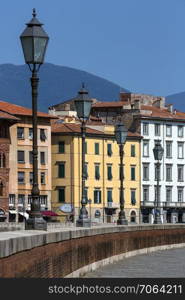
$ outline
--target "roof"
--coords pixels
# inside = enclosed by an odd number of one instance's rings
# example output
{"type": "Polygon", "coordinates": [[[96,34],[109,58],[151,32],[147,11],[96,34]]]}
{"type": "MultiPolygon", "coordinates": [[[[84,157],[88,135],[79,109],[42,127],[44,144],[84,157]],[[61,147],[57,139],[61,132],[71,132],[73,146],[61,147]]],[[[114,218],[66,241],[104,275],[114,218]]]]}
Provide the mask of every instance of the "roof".
{"type": "Polygon", "coordinates": [[[97,108],[101,107],[99,108],[103,107],[101,108],[112,107],[124,107],[122,106],[130,104],[126,101],[113,101],[111,102],[98,102],[92,105],[93,108],[97,108]]]}
{"type": "MultiPolygon", "coordinates": [[[[14,115],[32,116],[32,109],[21,106],[7,102],[3,101],[0,101],[0,111],[1,111],[14,115]]],[[[52,118],[56,118],[56,117],[43,112],[39,112],[37,113],[38,117],[52,118]]]]}
{"type": "Polygon", "coordinates": [[[12,115],[2,111],[0,111],[0,119],[13,120],[18,121],[16,120],[20,120],[18,118],[12,115]]]}
{"type": "Polygon", "coordinates": [[[141,105],[141,110],[142,110],[150,111],[150,114],[148,113],[141,112],[141,117],[156,118],[161,118],[175,120],[185,120],[185,113],[174,110],[173,112],[168,111],[168,109],[166,108],[161,108],[153,106],[145,105],[141,105]]]}
{"type": "MultiPolygon", "coordinates": [[[[54,122],[52,122],[51,129],[52,133],[81,133],[81,124],[69,123],[60,123],[56,121],[54,122]]],[[[106,133],[103,131],[98,130],[87,127],[86,128],[86,133],[89,134],[105,135],[110,136],[114,136],[114,133],[106,133]]],[[[128,131],[128,137],[134,137],[138,138],[142,136],[139,134],[140,133],[128,131]]]]}

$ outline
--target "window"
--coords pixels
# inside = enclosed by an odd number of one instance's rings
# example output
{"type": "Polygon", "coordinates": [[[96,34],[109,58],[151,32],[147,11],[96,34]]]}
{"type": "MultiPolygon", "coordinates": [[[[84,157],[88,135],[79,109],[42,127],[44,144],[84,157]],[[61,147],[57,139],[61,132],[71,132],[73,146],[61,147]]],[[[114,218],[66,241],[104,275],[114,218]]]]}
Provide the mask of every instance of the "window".
{"type": "Polygon", "coordinates": [[[7,127],[2,124],[1,123],[0,130],[0,137],[2,138],[6,138],[8,136],[8,132],[7,127]]]}
{"type": "Polygon", "coordinates": [[[131,145],[131,157],[135,157],[135,145],[131,145]]]}
{"type": "Polygon", "coordinates": [[[113,176],[112,175],[112,165],[107,165],[107,176],[108,180],[112,180],[113,176]]]}
{"type": "Polygon", "coordinates": [[[97,204],[101,204],[101,190],[99,189],[95,189],[94,192],[94,203],[97,204]]]}
{"type": "Polygon", "coordinates": [[[95,179],[98,180],[100,179],[100,168],[99,164],[95,164],[95,179]]]}
{"type": "Polygon", "coordinates": [[[183,137],[184,133],[184,131],[183,133],[184,129],[182,125],[179,125],[178,128],[178,137],[183,137]]]}
{"type": "Polygon", "coordinates": [[[58,177],[60,178],[64,178],[65,176],[65,162],[60,162],[58,165],[58,177]]]}
{"type": "Polygon", "coordinates": [[[178,158],[180,159],[184,158],[184,143],[182,142],[178,142],[178,158]]]}
{"type": "Polygon", "coordinates": [[[3,196],[4,194],[4,186],[2,181],[0,181],[0,196],[3,196]]]}
{"type": "Polygon", "coordinates": [[[33,185],[33,172],[30,172],[29,177],[30,181],[29,179],[31,185],[32,183],[33,185]]]}
{"type": "Polygon", "coordinates": [[[144,202],[148,202],[149,200],[149,187],[147,186],[143,186],[143,200],[144,202]]]}
{"type": "Polygon", "coordinates": [[[61,187],[60,189],[59,187],[58,194],[58,201],[62,203],[66,202],[65,201],[65,187],[61,187]]]}
{"type": "Polygon", "coordinates": [[[107,144],[107,154],[108,156],[112,156],[112,144],[108,143],[110,144],[107,144]]]}
{"type": "Polygon", "coordinates": [[[18,194],[18,204],[24,205],[25,201],[25,195],[23,194],[18,194]]]}
{"type": "Polygon", "coordinates": [[[17,154],[18,158],[17,156],[18,160],[18,163],[24,163],[25,161],[25,156],[24,158],[25,154],[24,156],[24,151],[18,151],[17,154]]]}
{"type": "Polygon", "coordinates": [[[45,152],[40,152],[40,163],[43,165],[45,165],[45,152]]]}
{"type": "Polygon", "coordinates": [[[172,135],[172,125],[166,125],[166,136],[171,137],[172,135]]]}
{"type": "Polygon", "coordinates": [[[41,141],[45,141],[46,140],[46,136],[45,131],[44,129],[40,129],[40,139],[41,141]]]}
{"type": "Polygon", "coordinates": [[[132,211],[130,215],[130,221],[131,223],[135,223],[136,221],[136,212],[134,211],[132,211]]]}
{"type": "Polygon", "coordinates": [[[61,141],[58,143],[58,147],[59,153],[65,153],[65,142],[64,141],[61,141]]]}
{"type": "Polygon", "coordinates": [[[135,189],[131,189],[131,205],[135,205],[136,203],[136,190],[135,189]]]}
{"type": "Polygon", "coordinates": [[[1,152],[0,155],[0,168],[5,168],[6,163],[6,159],[5,154],[1,152]]]}
{"type": "Polygon", "coordinates": [[[88,178],[88,163],[85,163],[84,170],[84,176],[87,181],[88,178]]]}
{"type": "Polygon", "coordinates": [[[25,173],[23,172],[18,172],[18,184],[24,184],[25,182],[25,173]]]}
{"type": "Polygon", "coordinates": [[[9,194],[9,204],[11,204],[15,205],[15,194],[9,194]]]}
{"type": "Polygon", "coordinates": [[[166,144],[166,158],[172,158],[172,142],[171,141],[167,141],[166,144]]]}
{"type": "Polygon", "coordinates": [[[149,179],[149,163],[145,164],[147,163],[143,164],[143,179],[144,181],[148,181],[149,179]]]}
{"type": "Polygon", "coordinates": [[[40,174],[41,178],[41,184],[45,184],[46,183],[45,180],[45,172],[41,172],[41,176],[40,174]]]}
{"type": "Polygon", "coordinates": [[[24,128],[22,127],[17,127],[17,138],[20,139],[24,139],[24,128]]]}
{"type": "Polygon", "coordinates": [[[155,128],[155,136],[160,136],[160,124],[154,124],[155,128]]]}
{"type": "Polygon", "coordinates": [[[135,166],[131,166],[131,180],[136,180],[135,175],[135,166]]]}
{"type": "Polygon", "coordinates": [[[99,143],[95,143],[95,154],[98,155],[99,153],[99,143]]]}
{"type": "Polygon", "coordinates": [[[112,195],[112,189],[108,189],[110,190],[107,190],[107,201],[108,203],[112,203],[113,202],[112,195]]]}
{"type": "Polygon", "coordinates": [[[85,142],[85,154],[87,154],[87,142],[85,142]]]}
{"type": "Polygon", "coordinates": [[[166,187],[166,200],[167,202],[171,202],[172,200],[172,187],[170,186],[171,187],[166,187]]]}
{"type": "Polygon", "coordinates": [[[184,166],[182,165],[178,165],[177,168],[178,178],[178,182],[183,182],[184,180],[184,166]]]}
{"type": "Polygon", "coordinates": [[[149,133],[149,124],[147,123],[143,123],[143,135],[148,135],[149,133]]]}
{"type": "Polygon", "coordinates": [[[29,139],[32,140],[33,138],[33,128],[29,128],[29,139]]]}
{"type": "Polygon", "coordinates": [[[170,164],[166,164],[166,181],[172,181],[172,165],[170,164]]]}
{"type": "Polygon", "coordinates": [[[149,141],[145,141],[147,140],[143,141],[143,157],[148,157],[149,155],[149,141]]]}
{"type": "Polygon", "coordinates": [[[155,181],[160,180],[161,180],[161,165],[160,163],[159,168],[157,164],[155,164],[155,181]]]}
{"type": "Polygon", "coordinates": [[[43,205],[47,206],[47,195],[41,195],[39,196],[40,202],[40,204],[43,205]]]}
{"type": "Polygon", "coordinates": [[[33,152],[31,151],[29,151],[29,163],[32,164],[33,164],[33,152]]]}
{"type": "Polygon", "coordinates": [[[178,188],[178,202],[183,202],[183,188],[178,188]]]}

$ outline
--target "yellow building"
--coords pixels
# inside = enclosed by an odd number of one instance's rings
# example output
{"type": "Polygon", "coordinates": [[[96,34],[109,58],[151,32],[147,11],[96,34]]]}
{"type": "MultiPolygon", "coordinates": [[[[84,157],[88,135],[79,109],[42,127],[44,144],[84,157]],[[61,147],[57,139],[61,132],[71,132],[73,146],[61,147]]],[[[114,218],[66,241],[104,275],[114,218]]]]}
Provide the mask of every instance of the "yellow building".
{"type": "MultiPolygon", "coordinates": [[[[86,153],[85,157],[86,167],[86,195],[89,202],[86,206],[89,216],[93,222],[116,222],[119,211],[120,176],[119,167],[120,162],[119,151],[119,147],[115,139],[114,132],[114,126],[110,125],[106,125],[94,126],[89,124],[86,130],[86,153]]],[[[59,220],[64,221],[70,213],[70,207],[74,207],[73,214],[75,220],[78,219],[79,211],[81,204],[81,180],[82,176],[81,167],[81,133],[80,124],[64,123],[59,119],[52,124],[52,208],[56,213],[60,215],[59,220]]],[[[140,200],[140,141],[141,137],[136,133],[129,132],[127,138],[124,149],[124,188],[125,208],[126,216],[129,222],[139,222],[140,200]]]]}
{"type": "MultiPolygon", "coordinates": [[[[31,200],[32,178],[33,174],[32,153],[32,110],[27,108],[6,102],[0,100],[0,110],[9,113],[17,118],[17,122],[10,127],[10,137],[9,160],[9,166],[10,170],[9,179],[9,221],[22,221],[23,217],[29,217],[25,212],[31,208],[31,200]]],[[[40,195],[41,209],[45,211],[46,207],[49,211],[51,208],[51,126],[50,122],[51,116],[45,113],[39,113],[38,114],[38,176],[40,195]]]]}

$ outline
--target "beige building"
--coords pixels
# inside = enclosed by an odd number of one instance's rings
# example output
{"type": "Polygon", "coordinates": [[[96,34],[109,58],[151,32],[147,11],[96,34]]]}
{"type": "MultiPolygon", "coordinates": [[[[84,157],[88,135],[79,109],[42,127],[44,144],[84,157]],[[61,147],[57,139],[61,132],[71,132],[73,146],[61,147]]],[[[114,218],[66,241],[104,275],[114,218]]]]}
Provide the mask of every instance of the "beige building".
{"type": "MultiPolygon", "coordinates": [[[[24,217],[29,217],[25,210],[29,210],[31,206],[30,203],[31,199],[32,179],[33,174],[32,167],[33,169],[32,160],[32,110],[24,107],[1,101],[0,102],[0,110],[8,113],[20,119],[14,125],[10,127],[10,139],[9,162],[10,171],[9,178],[9,221],[22,221],[24,217]]],[[[51,209],[51,129],[50,122],[51,116],[45,113],[39,113],[38,114],[38,175],[40,194],[41,210],[51,209]]]]}

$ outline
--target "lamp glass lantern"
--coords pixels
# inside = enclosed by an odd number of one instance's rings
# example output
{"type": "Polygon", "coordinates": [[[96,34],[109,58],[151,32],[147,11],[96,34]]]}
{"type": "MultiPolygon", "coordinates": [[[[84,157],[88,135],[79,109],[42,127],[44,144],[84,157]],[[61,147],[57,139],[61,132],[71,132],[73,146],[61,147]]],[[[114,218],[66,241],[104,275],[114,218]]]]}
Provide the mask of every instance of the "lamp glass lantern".
{"type": "Polygon", "coordinates": [[[25,60],[26,63],[30,65],[31,64],[43,64],[46,50],[49,38],[45,31],[43,30],[42,26],[43,24],[39,22],[36,16],[35,10],[33,10],[33,17],[30,21],[30,22],[26,24],[27,26],[23,32],[20,37],[23,51],[25,60]]]}
{"type": "Polygon", "coordinates": [[[77,99],[74,102],[77,113],[77,115],[79,119],[88,120],[90,113],[92,104],[92,100],[88,98],[88,91],[85,90],[83,85],[82,88],[78,93],[77,99]]]}
{"type": "Polygon", "coordinates": [[[117,124],[115,130],[115,134],[116,140],[118,144],[124,144],[126,142],[126,138],[128,134],[128,131],[124,124],[117,124]]]}
{"type": "Polygon", "coordinates": [[[153,148],[154,159],[159,161],[162,160],[163,155],[164,151],[163,147],[161,146],[160,142],[157,142],[155,145],[154,150],[153,148]]]}

